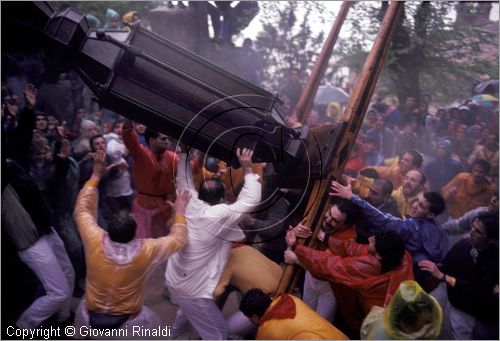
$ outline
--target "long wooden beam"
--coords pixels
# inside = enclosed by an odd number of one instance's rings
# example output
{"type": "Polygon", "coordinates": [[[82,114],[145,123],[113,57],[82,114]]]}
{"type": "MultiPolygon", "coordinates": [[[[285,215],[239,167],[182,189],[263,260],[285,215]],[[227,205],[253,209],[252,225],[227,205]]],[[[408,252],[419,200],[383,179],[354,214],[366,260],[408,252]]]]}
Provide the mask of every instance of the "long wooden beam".
{"type": "Polygon", "coordinates": [[[303,90],[295,107],[295,112],[299,121],[305,124],[308,114],[312,108],[313,104],[320,82],[323,78],[327,68],[329,60],[338,37],[340,30],[347,15],[351,2],[349,1],[344,1],[340,9],[330,32],[324,44],[316,62],[313,67],[311,74],[303,90]]]}
{"type": "MultiPolygon", "coordinates": [[[[313,236],[309,241],[308,245],[313,247],[316,243],[316,237],[322,225],[322,219],[328,208],[328,193],[330,184],[332,180],[340,179],[345,165],[359,131],[367,109],[395,31],[400,21],[404,3],[399,1],[392,1],[382,22],[381,27],[366,61],[342,117],[348,117],[348,121],[340,122],[339,126],[342,136],[336,148],[332,149],[332,153],[324,158],[326,164],[331,165],[331,170],[325,178],[316,181],[308,206],[306,223],[313,229],[313,236]]],[[[295,287],[298,272],[295,266],[287,265],[284,270],[279,284],[275,294],[279,294],[291,291],[295,287]]]]}

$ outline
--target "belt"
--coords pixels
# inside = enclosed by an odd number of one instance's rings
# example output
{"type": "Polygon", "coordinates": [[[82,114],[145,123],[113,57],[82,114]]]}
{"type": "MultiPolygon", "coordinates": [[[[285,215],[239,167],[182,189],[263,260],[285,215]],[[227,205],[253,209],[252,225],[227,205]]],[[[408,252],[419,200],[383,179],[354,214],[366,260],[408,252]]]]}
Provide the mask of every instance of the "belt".
{"type": "Polygon", "coordinates": [[[90,327],[98,329],[113,329],[118,328],[126,322],[132,315],[127,314],[115,315],[103,313],[99,313],[89,310],[88,311],[89,319],[89,323],[90,327]]]}
{"type": "Polygon", "coordinates": [[[163,199],[167,199],[167,195],[166,194],[162,195],[152,194],[139,191],[137,191],[138,193],[139,194],[152,197],[158,197],[163,199]]]}

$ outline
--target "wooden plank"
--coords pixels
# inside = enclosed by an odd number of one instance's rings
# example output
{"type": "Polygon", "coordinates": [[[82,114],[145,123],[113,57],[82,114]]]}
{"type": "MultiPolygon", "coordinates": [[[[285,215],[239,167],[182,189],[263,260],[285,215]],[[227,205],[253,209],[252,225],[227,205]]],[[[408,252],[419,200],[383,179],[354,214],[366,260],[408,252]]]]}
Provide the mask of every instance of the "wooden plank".
{"type": "MultiPolygon", "coordinates": [[[[343,116],[348,117],[347,128],[342,133],[344,134],[337,146],[331,150],[330,154],[325,156],[325,163],[331,166],[331,172],[323,179],[316,180],[313,192],[309,200],[306,221],[314,232],[307,245],[313,247],[316,243],[316,237],[321,228],[322,222],[321,218],[325,215],[328,208],[328,193],[331,181],[339,179],[343,172],[344,167],[359,131],[367,109],[395,31],[401,19],[404,3],[399,1],[392,1],[385,16],[380,29],[347,105],[343,116]]],[[[276,295],[291,291],[295,286],[298,272],[294,265],[286,265],[280,282],[276,291],[276,295]]]]}

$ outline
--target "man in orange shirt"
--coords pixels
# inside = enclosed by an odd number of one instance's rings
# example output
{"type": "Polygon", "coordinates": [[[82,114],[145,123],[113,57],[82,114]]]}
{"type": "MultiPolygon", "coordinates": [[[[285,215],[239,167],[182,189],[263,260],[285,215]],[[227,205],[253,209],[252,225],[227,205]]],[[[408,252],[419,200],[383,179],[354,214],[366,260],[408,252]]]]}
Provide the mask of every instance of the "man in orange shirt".
{"type": "Polygon", "coordinates": [[[262,340],[348,340],[347,336],[311,309],[298,298],[287,294],[280,295],[273,300],[261,290],[255,288],[248,291],[242,299],[240,305],[240,309],[258,328],[255,339],[262,340]]]}
{"type": "MultiPolygon", "coordinates": [[[[79,332],[89,329],[79,328],[83,326],[115,331],[113,335],[122,338],[127,338],[127,329],[131,326],[140,326],[144,328],[155,328],[161,324],[157,315],[143,304],[143,300],[146,283],[155,266],[166,261],[168,257],[184,246],[187,236],[184,213],[191,196],[187,191],[180,194],[174,205],[176,216],[170,234],[164,237],[155,239],[136,239],[136,223],[133,216],[125,210],[116,212],[112,217],[106,231],[99,227],[96,220],[98,197],[98,183],[106,171],[104,161],[104,151],[98,151],[95,156],[93,173],[80,192],[75,207],[75,221],[82,239],[87,263],[87,277],[85,297],[80,304],[74,321],[79,332]]],[[[77,335],[83,338],[87,335],[77,335]]]]}
{"type": "Polygon", "coordinates": [[[471,173],[467,172],[460,173],[451,180],[442,190],[444,199],[445,199],[448,212],[451,217],[455,219],[463,215],[464,213],[480,206],[487,206],[491,197],[496,192],[495,185],[485,177],[489,173],[490,165],[486,160],[478,159],[472,165],[471,173]]]}
{"type": "Polygon", "coordinates": [[[123,127],[123,140],[125,145],[133,159],[132,168],[132,176],[136,190],[136,195],[132,207],[132,213],[134,214],[137,224],[137,238],[156,238],[167,235],[169,231],[168,222],[172,214],[171,208],[166,203],[167,200],[173,200],[175,196],[175,186],[174,184],[176,163],[177,157],[175,153],[167,150],[167,145],[168,137],[148,127],[144,134],[148,147],[142,146],[139,142],[138,136],[131,121],[127,120],[123,127]]]}

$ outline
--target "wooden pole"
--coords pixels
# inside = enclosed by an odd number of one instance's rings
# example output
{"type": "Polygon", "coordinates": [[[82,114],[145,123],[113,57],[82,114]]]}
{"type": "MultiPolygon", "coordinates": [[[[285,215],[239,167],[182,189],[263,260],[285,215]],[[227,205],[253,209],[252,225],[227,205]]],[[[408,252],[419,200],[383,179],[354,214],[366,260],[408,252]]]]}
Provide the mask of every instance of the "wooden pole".
{"type": "Polygon", "coordinates": [[[308,114],[312,108],[313,104],[320,82],[323,78],[327,68],[329,60],[336,42],[341,28],[346,17],[351,4],[350,1],[344,1],[341,7],[330,32],[324,44],[316,62],[312,70],[311,75],[308,80],[294,109],[298,119],[304,125],[307,119],[308,114]]]}
{"type": "MultiPolygon", "coordinates": [[[[393,36],[402,14],[404,2],[392,1],[382,22],[381,27],[358,80],[344,112],[344,117],[349,117],[348,121],[340,122],[338,129],[342,129],[343,136],[331,155],[326,155],[325,162],[332,165],[331,172],[323,179],[317,180],[307,206],[309,208],[306,222],[313,228],[313,236],[307,245],[313,247],[316,242],[316,237],[322,225],[322,219],[328,208],[328,193],[331,181],[340,179],[345,165],[362,123],[386,56],[393,36]]],[[[291,291],[295,286],[297,279],[297,268],[292,265],[287,265],[284,270],[277,289],[276,295],[291,291]]]]}

